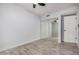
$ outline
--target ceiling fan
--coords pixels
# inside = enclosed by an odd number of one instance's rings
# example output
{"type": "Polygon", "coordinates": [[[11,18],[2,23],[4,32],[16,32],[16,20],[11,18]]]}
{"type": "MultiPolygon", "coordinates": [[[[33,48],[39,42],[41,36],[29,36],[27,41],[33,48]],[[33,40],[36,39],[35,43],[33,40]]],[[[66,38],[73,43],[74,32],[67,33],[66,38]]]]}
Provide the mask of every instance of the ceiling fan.
{"type": "Polygon", "coordinates": [[[47,4],[43,3],[40,3],[34,4],[33,2],[33,8],[37,8],[36,7],[37,4],[40,6],[45,6],[47,4]]]}

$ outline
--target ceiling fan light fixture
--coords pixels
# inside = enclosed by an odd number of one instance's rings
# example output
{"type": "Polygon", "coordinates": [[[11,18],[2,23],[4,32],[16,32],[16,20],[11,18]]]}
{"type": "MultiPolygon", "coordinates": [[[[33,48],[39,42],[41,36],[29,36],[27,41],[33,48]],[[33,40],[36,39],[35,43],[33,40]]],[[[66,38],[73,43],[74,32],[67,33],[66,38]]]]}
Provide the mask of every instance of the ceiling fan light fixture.
{"type": "Polygon", "coordinates": [[[41,6],[45,6],[47,4],[43,3],[37,3],[41,6]]]}
{"type": "Polygon", "coordinates": [[[45,6],[47,4],[44,3],[33,3],[33,8],[37,8],[36,7],[37,4],[40,6],[45,6]]]}

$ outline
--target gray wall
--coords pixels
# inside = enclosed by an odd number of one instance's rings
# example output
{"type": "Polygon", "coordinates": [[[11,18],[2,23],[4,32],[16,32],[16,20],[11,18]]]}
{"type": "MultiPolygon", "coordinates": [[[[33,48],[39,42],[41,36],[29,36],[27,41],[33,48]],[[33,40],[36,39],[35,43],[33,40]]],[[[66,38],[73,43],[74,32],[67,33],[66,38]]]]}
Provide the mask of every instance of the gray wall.
{"type": "Polygon", "coordinates": [[[23,8],[16,4],[0,4],[0,50],[4,50],[5,49],[14,47],[28,42],[40,39],[40,19],[35,15],[29,12],[23,8]]]}

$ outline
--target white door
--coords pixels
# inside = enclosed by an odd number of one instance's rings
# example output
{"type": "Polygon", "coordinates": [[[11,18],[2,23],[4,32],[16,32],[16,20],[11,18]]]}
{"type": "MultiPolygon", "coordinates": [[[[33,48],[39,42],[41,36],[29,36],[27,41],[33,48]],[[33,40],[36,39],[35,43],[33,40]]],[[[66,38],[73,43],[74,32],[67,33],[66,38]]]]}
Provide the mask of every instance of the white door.
{"type": "Polygon", "coordinates": [[[64,42],[69,42],[76,43],[77,37],[76,39],[77,34],[76,36],[77,27],[76,23],[77,23],[76,15],[72,15],[74,16],[65,16],[64,19],[64,42]]]}

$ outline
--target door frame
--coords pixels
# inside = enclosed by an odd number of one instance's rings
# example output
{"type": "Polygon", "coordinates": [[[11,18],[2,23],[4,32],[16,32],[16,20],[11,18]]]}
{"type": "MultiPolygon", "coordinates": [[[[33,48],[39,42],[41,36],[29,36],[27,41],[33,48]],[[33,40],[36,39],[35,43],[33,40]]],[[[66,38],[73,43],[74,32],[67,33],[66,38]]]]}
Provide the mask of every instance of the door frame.
{"type": "Polygon", "coordinates": [[[76,15],[77,20],[76,19],[77,23],[76,23],[76,26],[77,26],[77,31],[76,32],[77,37],[76,37],[76,43],[78,42],[78,18],[77,18],[77,13],[72,13],[73,14],[61,15],[61,42],[64,42],[64,27],[63,26],[64,26],[64,19],[63,18],[67,16],[73,16],[73,15],[76,15]],[[63,27],[63,28],[62,27],[63,27]]]}
{"type": "MultiPolygon", "coordinates": [[[[52,29],[49,28],[52,26],[52,24],[54,21],[58,21],[58,17],[52,18],[51,21],[48,22],[48,25],[51,25],[50,27],[48,26],[48,34],[49,36],[48,37],[49,40],[52,37],[52,33],[50,33],[52,29]]],[[[54,39],[57,39],[58,42],[58,38],[59,36],[58,37],[54,37],[54,39]]],[[[57,31],[59,33],[59,32],[57,31]]],[[[58,29],[57,29],[58,30],[58,29]]]]}

